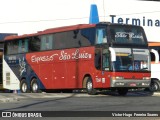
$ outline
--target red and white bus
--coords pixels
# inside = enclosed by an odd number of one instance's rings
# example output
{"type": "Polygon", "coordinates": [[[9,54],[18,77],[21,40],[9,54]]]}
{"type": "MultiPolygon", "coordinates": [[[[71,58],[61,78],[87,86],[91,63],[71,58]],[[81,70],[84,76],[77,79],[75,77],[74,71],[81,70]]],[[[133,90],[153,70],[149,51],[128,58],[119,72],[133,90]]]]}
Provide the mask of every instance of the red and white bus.
{"type": "Polygon", "coordinates": [[[39,90],[54,89],[54,90],[65,89],[71,90],[76,89],[86,89],[89,94],[96,94],[96,90],[111,89],[116,89],[120,95],[124,95],[128,93],[128,89],[141,88],[148,88],[150,84],[150,54],[148,48],[148,43],[143,28],[139,26],[106,23],[90,24],[83,24],[63,27],[50,29],[38,32],[34,34],[30,34],[18,36],[10,36],[5,38],[4,46],[3,69],[3,87],[7,89],[14,90],[20,89],[22,93],[23,92],[29,92],[27,91],[36,92],[39,90]]]}
{"type": "Polygon", "coordinates": [[[160,53],[160,42],[149,42],[149,45],[148,43],[151,53],[151,81],[150,90],[153,91],[159,91],[160,89],[160,74],[159,76],[160,72],[160,68],[159,70],[160,66],[160,57],[159,59],[160,53]]]}

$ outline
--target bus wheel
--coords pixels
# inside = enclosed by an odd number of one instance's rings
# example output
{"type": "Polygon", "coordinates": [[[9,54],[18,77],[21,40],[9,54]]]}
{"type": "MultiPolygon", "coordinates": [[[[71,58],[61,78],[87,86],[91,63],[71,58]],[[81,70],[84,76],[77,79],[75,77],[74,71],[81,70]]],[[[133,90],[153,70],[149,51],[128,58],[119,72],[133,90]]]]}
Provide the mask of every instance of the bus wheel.
{"type": "Polygon", "coordinates": [[[128,88],[118,88],[118,94],[122,96],[125,96],[127,94],[128,90],[128,88]]]}
{"type": "Polygon", "coordinates": [[[39,92],[39,88],[37,80],[34,78],[31,82],[31,91],[34,93],[38,93],[39,92]]]}
{"type": "Polygon", "coordinates": [[[95,95],[96,93],[96,89],[93,88],[93,83],[91,77],[88,77],[88,79],[86,83],[86,87],[87,93],[91,95],[95,95]]]}
{"type": "Polygon", "coordinates": [[[28,91],[28,86],[26,81],[25,80],[24,78],[20,83],[20,91],[23,93],[27,93],[28,91]]]}
{"type": "Polygon", "coordinates": [[[160,90],[160,82],[157,80],[153,80],[150,85],[149,89],[151,92],[155,92],[160,90]]]}

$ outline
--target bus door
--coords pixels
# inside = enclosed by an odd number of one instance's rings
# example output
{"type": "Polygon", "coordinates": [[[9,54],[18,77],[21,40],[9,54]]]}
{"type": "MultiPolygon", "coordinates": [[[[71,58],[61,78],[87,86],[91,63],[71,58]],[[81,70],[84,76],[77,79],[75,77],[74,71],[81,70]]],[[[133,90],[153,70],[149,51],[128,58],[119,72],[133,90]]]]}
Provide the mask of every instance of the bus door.
{"type": "Polygon", "coordinates": [[[103,88],[110,87],[110,72],[109,72],[111,68],[110,65],[110,54],[109,49],[105,48],[104,50],[103,48],[102,55],[102,86],[103,88]]]}
{"type": "Polygon", "coordinates": [[[95,78],[96,86],[97,87],[101,88],[102,86],[102,48],[96,48],[95,51],[95,68],[97,69],[95,78]]]}
{"type": "Polygon", "coordinates": [[[95,53],[95,66],[97,70],[97,72],[95,80],[96,80],[96,84],[98,87],[105,88],[108,86],[109,88],[109,84],[107,84],[111,81],[109,81],[109,77],[106,76],[109,76],[110,65],[109,64],[109,51],[108,49],[96,48],[95,53]]]}

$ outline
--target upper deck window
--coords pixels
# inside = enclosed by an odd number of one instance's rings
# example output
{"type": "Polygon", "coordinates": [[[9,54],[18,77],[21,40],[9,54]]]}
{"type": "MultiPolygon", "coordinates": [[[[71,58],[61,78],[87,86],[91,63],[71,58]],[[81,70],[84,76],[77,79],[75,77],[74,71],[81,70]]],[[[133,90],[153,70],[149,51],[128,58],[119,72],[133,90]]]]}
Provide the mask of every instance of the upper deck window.
{"type": "Polygon", "coordinates": [[[96,31],[96,44],[108,43],[107,42],[106,29],[102,28],[98,28],[96,31]]]}
{"type": "Polygon", "coordinates": [[[53,47],[53,35],[51,34],[49,35],[44,35],[40,36],[41,41],[41,45],[40,49],[43,50],[49,50],[53,48],[52,45],[53,47]]]}
{"type": "Polygon", "coordinates": [[[111,42],[118,44],[142,44],[140,45],[144,44],[147,44],[145,36],[143,29],[139,28],[141,27],[133,26],[118,26],[114,25],[116,26],[110,26],[110,30],[109,28],[111,38],[111,42]]]}
{"type": "Polygon", "coordinates": [[[29,41],[29,46],[28,44],[29,49],[29,53],[30,52],[40,51],[40,38],[38,37],[32,37],[29,41]]]}
{"type": "Polygon", "coordinates": [[[14,54],[18,53],[18,48],[19,42],[17,41],[10,41],[12,42],[8,43],[7,48],[7,54],[14,54]]]}

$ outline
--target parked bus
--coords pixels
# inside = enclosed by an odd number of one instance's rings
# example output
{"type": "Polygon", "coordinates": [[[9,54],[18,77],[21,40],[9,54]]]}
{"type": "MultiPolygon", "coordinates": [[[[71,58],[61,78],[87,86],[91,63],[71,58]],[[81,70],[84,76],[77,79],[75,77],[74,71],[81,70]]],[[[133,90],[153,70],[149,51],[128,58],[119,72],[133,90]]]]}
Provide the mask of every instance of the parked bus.
{"type": "Polygon", "coordinates": [[[160,58],[159,60],[160,52],[160,42],[149,42],[149,46],[151,53],[151,81],[150,90],[153,91],[159,91],[160,89],[160,74],[159,76],[160,70],[159,71],[160,65],[160,58]]]}
{"type": "Polygon", "coordinates": [[[3,59],[2,61],[3,53],[3,49],[1,47],[3,44],[4,43],[0,42],[0,90],[4,89],[3,88],[3,84],[2,80],[3,82],[2,78],[3,74],[2,76],[2,63],[3,59]]]}
{"type": "Polygon", "coordinates": [[[138,26],[106,23],[90,24],[83,24],[63,27],[50,29],[38,32],[34,34],[30,34],[18,36],[5,37],[4,48],[3,71],[3,82],[4,88],[12,90],[19,89],[24,93],[30,91],[34,93],[40,90],[52,89],[56,90],[63,89],[73,90],[74,89],[86,89],[89,94],[96,94],[97,90],[110,89],[116,89],[120,95],[126,95],[129,89],[144,88],[148,88],[150,84],[150,54],[148,48],[148,44],[146,36],[142,27],[138,26]]]}
{"type": "Polygon", "coordinates": [[[0,90],[3,91],[4,90],[3,87],[3,81],[2,77],[4,76],[2,74],[3,70],[2,72],[3,61],[2,63],[3,59],[3,50],[4,44],[3,46],[4,42],[4,38],[11,35],[18,35],[15,33],[0,33],[0,90]]]}

